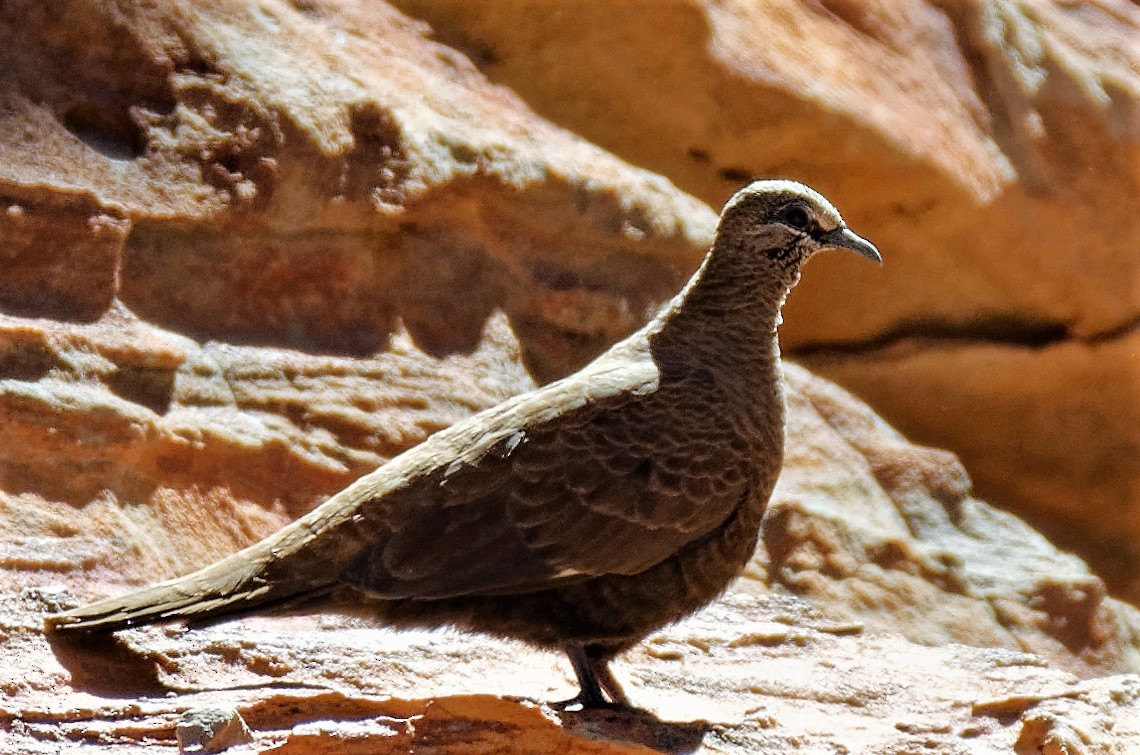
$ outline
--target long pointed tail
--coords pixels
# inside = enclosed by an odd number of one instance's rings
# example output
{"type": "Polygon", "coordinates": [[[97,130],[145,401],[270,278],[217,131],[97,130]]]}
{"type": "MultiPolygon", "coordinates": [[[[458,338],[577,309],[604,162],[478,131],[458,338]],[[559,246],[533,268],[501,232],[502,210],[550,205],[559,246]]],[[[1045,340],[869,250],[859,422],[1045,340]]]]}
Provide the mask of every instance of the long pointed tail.
{"type": "Polygon", "coordinates": [[[133,626],[179,620],[198,622],[239,614],[326,590],[335,585],[333,581],[281,579],[280,574],[266,575],[265,561],[255,546],[191,574],[154,585],[124,596],[105,599],[82,607],[46,617],[45,624],[49,630],[60,632],[111,632],[133,626]]]}
{"type": "Polygon", "coordinates": [[[358,506],[373,494],[376,483],[367,475],[300,519],[282,528],[277,533],[201,570],[116,598],[111,598],[45,618],[46,629],[59,632],[110,632],[133,626],[179,620],[198,624],[300,601],[335,588],[345,564],[369,542],[368,523],[357,512],[358,506]]]}

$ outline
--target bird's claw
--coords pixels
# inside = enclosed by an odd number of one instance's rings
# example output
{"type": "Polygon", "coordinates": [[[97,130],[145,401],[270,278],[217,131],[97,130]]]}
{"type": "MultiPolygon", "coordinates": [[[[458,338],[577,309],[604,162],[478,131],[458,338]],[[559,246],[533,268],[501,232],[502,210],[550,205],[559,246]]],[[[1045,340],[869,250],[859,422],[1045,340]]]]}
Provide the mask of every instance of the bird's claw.
{"type": "Polygon", "coordinates": [[[626,702],[612,702],[599,695],[591,695],[584,693],[580,693],[574,697],[566,700],[549,703],[551,709],[561,712],[576,712],[590,710],[602,710],[622,712],[634,709],[626,702]]]}

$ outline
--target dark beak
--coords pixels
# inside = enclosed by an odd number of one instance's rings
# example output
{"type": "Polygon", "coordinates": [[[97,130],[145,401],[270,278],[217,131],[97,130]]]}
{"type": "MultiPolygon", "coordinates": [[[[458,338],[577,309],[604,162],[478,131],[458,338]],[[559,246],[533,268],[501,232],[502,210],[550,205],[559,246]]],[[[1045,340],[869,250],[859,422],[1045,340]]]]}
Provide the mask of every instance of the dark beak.
{"type": "Polygon", "coordinates": [[[845,227],[841,226],[829,232],[822,234],[819,238],[820,245],[825,248],[845,249],[860,255],[878,264],[882,265],[882,257],[875,246],[845,227]]]}

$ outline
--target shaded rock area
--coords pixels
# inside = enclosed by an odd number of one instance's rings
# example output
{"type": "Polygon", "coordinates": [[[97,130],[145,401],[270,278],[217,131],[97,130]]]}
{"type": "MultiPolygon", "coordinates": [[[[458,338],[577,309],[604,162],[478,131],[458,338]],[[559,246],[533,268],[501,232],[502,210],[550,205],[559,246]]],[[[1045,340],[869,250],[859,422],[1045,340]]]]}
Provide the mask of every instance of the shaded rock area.
{"type": "MultiPolygon", "coordinates": [[[[534,114],[514,92],[489,82],[462,53],[430,39],[430,28],[378,2],[65,2],[0,5],[0,329],[0,689],[0,752],[161,751],[407,752],[819,751],[1092,752],[1139,745],[1140,611],[1109,596],[1104,581],[1022,521],[979,501],[956,455],[911,443],[848,392],[789,363],[789,455],[754,562],[718,604],[636,647],[614,666],[644,713],[560,713],[545,703],[571,695],[570,669],[556,656],[459,633],[392,633],[357,615],[261,617],[189,632],[178,626],[132,630],[119,636],[50,645],[41,631],[44,614],[198,567],[260,538],[438,429],[577,366],[643,321],[695,268],[716,220],[713,211],[656,174],[634,167],[534,114]]],[[[897,256],[900,271],[880,282],[820,259],[787,309],[788,342],[810,361],[913,396],[960,365],[947,351],[864,346],[911,305],[892,301],[877,325],[851,316],[852,286],[885,296],[926,264],[854,177],[869,153],[911,200],[970,168],[957,191],[984,209],[1018,189],[1021,173],[972,104],[973,132],[947,114],[905,161],[894,160],[890,111],[868,130],[815,88],[813,97],[754,102],[773,124],[834,121],[807,176],[836,197],[855,225],[897,256]],[[848,144],[850,182],[830,183],[825,146],[848,144]],[[961,150],[933,171],[921,155],[948,132],[961,150]]],[[[974,377],[955,381],[964,436],[986,409],[1000,426],[1010,392],[986,394],[984,352],[974,377]]],[[[720,57],[746,43],[768,5],[717,5],[720,57]]],[[[639,4],[662,39],[687,40],[695,4],[639,4]]],[[[933,38],[967,18],[918,4],[892,30],[928,17],[933,38]]],[[[1072,480],[1042,446],[1041,464],[1058,475],[1044,499],[1072,480]]],[[[1089,428],[1129,428],[1127,406],[1106,426],[1090,403],[1089,428]]],[[[948,208],[925,228],[967,234],[948,208]]],[[[746,94],[765,73],[756,65],[732,79],[746,94]]],[[[1090,362],[1080,349],[1069,355],[1073,387],[1090,362]]],[[[452,39],[493,75],[496,63],[452,39]]],[[[1072,503],[1101,502],[1092,482],[1072,503]]],[[[999,246],[977,246],[977,265],[999,246]]],[[[714,179],[723,190],[745,171],[714,179]]],[[[962,72],[958,95],[977,84],[962,72]]],[[[1090,519],[1072,517],[1075,538],[1090,519]]]]}
{"type": "Polygon", "coordinates": [[[492,9],[459,0],[394,0],[395,5],[431,23],[437,38],[465,51],[489,78],[514,89],[540,114],[637,164],[656,170],[716,208],[748,177],[795,177],[820,188],[885,254],[882,272],[839,258],[816,266],[788,303],[784,350],[855,391],[911,438],[952,450],[964,460],[986,498],[1013,509],[1098,565],[1120,593],[1140,600],[1140,363],[1135,356],[1140,299],[1140,9],[1130,0],[970,2],[935,0],[666,0],[658,3],[496,2],[492,9]]]}

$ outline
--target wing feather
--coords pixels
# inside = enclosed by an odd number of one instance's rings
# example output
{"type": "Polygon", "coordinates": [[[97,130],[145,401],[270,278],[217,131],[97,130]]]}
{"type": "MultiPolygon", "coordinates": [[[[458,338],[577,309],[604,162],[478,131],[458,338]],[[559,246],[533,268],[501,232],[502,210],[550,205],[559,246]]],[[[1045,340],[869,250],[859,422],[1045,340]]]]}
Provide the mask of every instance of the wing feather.
{"type": "Polygon", "coordinates": [[[497,594],[545,589],[568,580],[608,574],[635,574],[658,563],[729,518],[740,497],[748,475],[731,464],[690,463],[715,454],[706,446],[723,443],[714,430],[696,438],[672,438],[670,416],[685,388],[673,386],[678,395],[660,395],[657,370],[651,362],[629,370],[608,369],[603,380],[578,373],[583,385],[532,394],[484,423],[494,434],[472,438],[446,467],[426,476],[415,495],[385,509],[399,514],[399,520],[388,523],[392,531],[359,551],[340,579],[381,597],[435,599],[474,594],[497,594]],[[560,396],[570,396],[564,406],[547,405],[560,396]]]}

